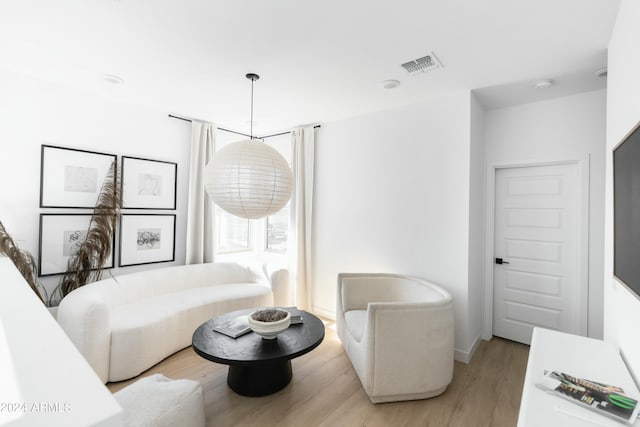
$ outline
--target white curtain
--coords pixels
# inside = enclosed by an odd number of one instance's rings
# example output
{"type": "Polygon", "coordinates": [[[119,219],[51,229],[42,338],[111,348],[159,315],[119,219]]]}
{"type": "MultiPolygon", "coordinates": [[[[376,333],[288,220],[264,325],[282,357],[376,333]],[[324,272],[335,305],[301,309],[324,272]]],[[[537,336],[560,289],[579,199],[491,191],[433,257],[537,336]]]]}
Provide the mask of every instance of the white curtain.
{"type": "Polygon", "coordinates": [[[292,130],[292,154],[293,192],[290,204],[290,218],[288,248],[289,258],[289,268],[291,280],[295,294],[295,304],[302,309],[310,310],[312,305],[311,300],[312,295],[310,274],[311,268],[312,207],[314,179],[314,126],[312,126],[292,130]]]}
{"type": "Polygon", "coordinates": [[[211,167],[215,149],[215,140],[216,128],[213,124],[193,120],[192,125],[191,149],[189,178],[189,187],[187,219],[186,254],[186,264],[195,264],[213,262],[214,254],[214,216],[213,205],[205,189],[206,168],[211,167]]]}

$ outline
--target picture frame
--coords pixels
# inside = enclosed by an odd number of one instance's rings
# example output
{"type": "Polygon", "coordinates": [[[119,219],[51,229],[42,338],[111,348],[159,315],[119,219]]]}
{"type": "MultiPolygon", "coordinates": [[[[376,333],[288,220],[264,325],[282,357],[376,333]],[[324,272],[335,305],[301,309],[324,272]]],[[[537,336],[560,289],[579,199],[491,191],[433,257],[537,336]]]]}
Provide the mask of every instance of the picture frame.
{"type": "Polygon", "coordinates": [[[175,261],[175,244],[176,214],[122,214],[120,221],[120,250],[119,267],[167,262],[175,261]]]}
{"type": "MultiPolygon", "coordinates": [[[[90,224],[92,215],[77,213],[68,214],[58,213],[45,213],[40,215],[38,262],[38,269],[39,277],[58,275],[66,273],[68,260],[77,250],[79,246],[83,241],[90,224]]],[[[103,268],[109,269],[114,267],[115,240],[113,235],[110,259],[103,268]]]]}
{"type": "Polygon", "coordinates": [[[177,180],[177,163],[157,160],[126,156],[122,156],[122,164],[121,168],[122,176],[121,184],[122,208],[128,209],[176,210],[177,180]]]}
{"type": "Polygon", "coordinates": [[[117,167],[117,155],[71,148],[41,144],[40,204],[40,208],[93,208],[96,204],[106,176],[110,169],[117,167]]]}

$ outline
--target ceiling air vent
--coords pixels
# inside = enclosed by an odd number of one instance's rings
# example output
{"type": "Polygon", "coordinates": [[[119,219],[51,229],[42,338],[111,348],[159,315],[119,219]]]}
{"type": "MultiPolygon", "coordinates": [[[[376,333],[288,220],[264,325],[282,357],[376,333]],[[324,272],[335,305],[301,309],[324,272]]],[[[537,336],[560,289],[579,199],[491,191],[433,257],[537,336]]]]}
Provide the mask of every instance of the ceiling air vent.
{"type": "Polygon", "coordinates": [[[401,66],[411,74],[422,73],[435,69],[444,67],[443,65],[438,59],[435,54],[436,53],[431,52],[431,54],[415,60],[404,63],[401,66]]]}

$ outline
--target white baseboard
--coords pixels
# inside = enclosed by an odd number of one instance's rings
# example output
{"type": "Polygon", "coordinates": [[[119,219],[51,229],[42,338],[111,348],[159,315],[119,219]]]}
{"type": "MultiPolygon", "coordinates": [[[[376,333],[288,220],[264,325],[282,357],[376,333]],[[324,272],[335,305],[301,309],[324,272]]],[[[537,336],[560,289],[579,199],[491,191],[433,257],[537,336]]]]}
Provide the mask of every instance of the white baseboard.
{"type": "Polygon", "coordinates": [[[471,360],[481,341],[481,337],[477,336],[469,349],[465,351],[458,349],[454,349],[454,358],[455,360],[466,364],[470,363],[471,360]]]}
{"type": "Polygon", "coordinates": [[[336,319],[336,315],[335,311],[328,310],[317,306],[312,306],[312,312],[322,317],[327,319],[334,320],[336,319]]]}

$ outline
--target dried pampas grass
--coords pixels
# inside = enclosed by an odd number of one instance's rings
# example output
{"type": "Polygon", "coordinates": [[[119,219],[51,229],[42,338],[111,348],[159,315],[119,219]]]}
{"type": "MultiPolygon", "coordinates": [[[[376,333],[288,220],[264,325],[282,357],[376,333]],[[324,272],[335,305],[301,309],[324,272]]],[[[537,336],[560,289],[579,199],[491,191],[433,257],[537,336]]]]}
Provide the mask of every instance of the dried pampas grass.
{"type": "Polygon", "coordinates": [[[41,286],[37,280],[37,273],[35,260],[31,253],[20,249],[9,235],[1,221],[0,222],[0,254],[3,254],[10,258],[18,270],[32,289],[43,303],[45,303],[46,297],[46,290],[41,286]]]}
{"type": "Polygon", "coordinates": [[[90,221],[89,227],[85,240],[80,246],[78,252],[69,259],[66,272],[62,277],[52,296],[60,300],[77,288],[91,282],[100,280],[104,266],[111,255],[116,225],[121,205],[116,162],[113,162],[104,182],[90,221]]]}

